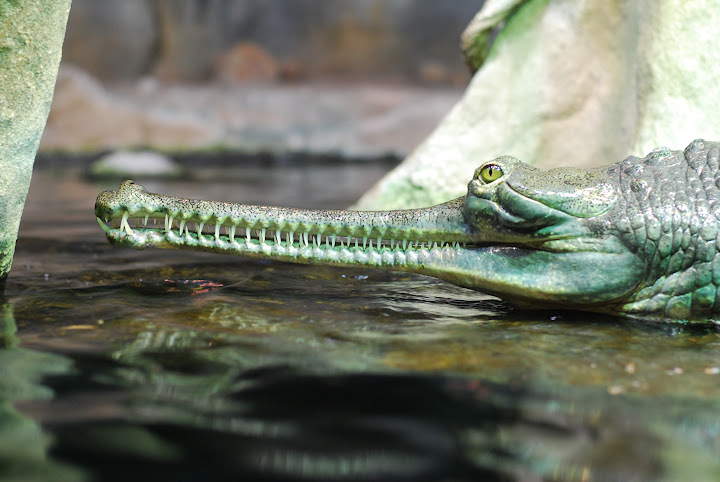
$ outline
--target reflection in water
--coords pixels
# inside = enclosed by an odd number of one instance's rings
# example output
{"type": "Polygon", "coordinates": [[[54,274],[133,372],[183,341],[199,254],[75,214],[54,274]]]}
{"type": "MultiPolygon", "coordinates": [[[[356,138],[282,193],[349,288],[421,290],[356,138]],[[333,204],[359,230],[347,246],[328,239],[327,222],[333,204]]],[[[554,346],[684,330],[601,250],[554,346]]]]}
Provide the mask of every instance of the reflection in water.
{"type": "MultiPolygon", "coordinates": [[[[720,470],[720,334],[713,328],[660,327],[585,314],[516,312],[492,297],[412,274],[303,266],[167,251],[131,251],[108,247],[92,218],[92,201],[76,194],[99,191],[67,174],[57,182],[41,172],[36,175],[28,215],[24,220],[14,269],[7,283],[22,347],[0,349],[0,392],[8,418],[25,432],[0,432],[0,458],[29,471],[20,461],[43,459],[42,470],[78,470],[99,480],[263,479],[267,480],[370,479],[443,480],[711,480],[720,470]],[[29,456],[6,450],[24,436],[29,456]]],[[[14,335],[4,335],[5,345],[17,343],[14,335]]],[[[173,185],[157,189],[173,192],[173,185]]]]}
{"type": "Polygon", "coordinates": [[[39,384],[39,380],[48,375],[66,372],[70,366],[69,361],[64,357],[17,348],[16,330],[12,304],[6,303],[0,306],[0,480],[81,480],[81,473],[67,466],[48,459],[47,452],[51,439],[40,427],[36,421],[21,414],[13,407],[13,402],[20,400],[48,399],[53,393],[46,387],[39,384]]]}
{"type": "Polygon", "coordinates": [[[47,420],[43,423],[58,440],[52,456],[88,468],[102,479],[129,480],[144,477],[154,480],[172,480],[209,477],[214,480],[229,478],[234,474],[251,478],[371,480],[401,479],[414,480],[448,477],[471,480],[496,480],[504,478],[502,470],[489,468],[511,459],[511,454],[501,448],[496,439],[498,426],[509,424],[516,417],[515,410],[493,402],[495,387],[485,386],[480,396],[453,389],[452,398],[441,380],[382,375],[312,376],[294,374],[283,368],[266,368],[238,374],[225,380],[226,384],[188,380],[189,375],[145,383],[155,392],[137,396],[128,414],[96,420],[47,420]],[[200,394],[199,399],[185,399],[183,391],[200,394]]]}

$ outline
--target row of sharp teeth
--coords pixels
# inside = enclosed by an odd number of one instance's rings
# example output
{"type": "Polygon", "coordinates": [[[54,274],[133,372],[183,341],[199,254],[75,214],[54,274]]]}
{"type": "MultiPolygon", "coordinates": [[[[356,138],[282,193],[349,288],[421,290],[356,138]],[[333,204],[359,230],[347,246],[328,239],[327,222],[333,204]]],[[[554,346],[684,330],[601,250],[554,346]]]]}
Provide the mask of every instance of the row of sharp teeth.
{"type": "MultiPolygon", "coordinates": [[[[183,220],[175,221],[172,217],[166,216],[164,230],[167,234],[177,228],[177,235],[182,236],[183,232],[189,236],[195,236],[199,238],[205,234],[214,236],[216,240],[220,241],[223,234],[227,236],[230,242],[234,242],[238,236],[249,244],[253,240],[262,244],[269,240],[279,245],[285,243],[292,246],[297,238],[300,247],[307,247],[311,245],[318,247],[323,245],[334,248],[338,243],[340,247],[353,247],[366,249],[373,246],[375,240],[375,249],[385,248],[406,250],[413,248],[426,249],[451,247],[455,248],[466,247],[466,243],[458,243],[399,240],[392,239],[384,241],[381,237],[371,240],[366,237],[362,238],[303,233],[296,233],[289,231],[275,231],[264,229],[238,228],[245,231],[239,233],[237,226],[207,225],[203,223],[188,223],[183,220]]],[[[120,224],[121,231],[131,234],[133,230],[130,226],[128,213],[122,217],[120,224]]],[[[135,218],[135,228],[146,227],[150,218],[146,215],[144,219],[135,218]]],[[[156,227],[159,223],[159,218],[152,218],[152,224],[156,227]]]]}

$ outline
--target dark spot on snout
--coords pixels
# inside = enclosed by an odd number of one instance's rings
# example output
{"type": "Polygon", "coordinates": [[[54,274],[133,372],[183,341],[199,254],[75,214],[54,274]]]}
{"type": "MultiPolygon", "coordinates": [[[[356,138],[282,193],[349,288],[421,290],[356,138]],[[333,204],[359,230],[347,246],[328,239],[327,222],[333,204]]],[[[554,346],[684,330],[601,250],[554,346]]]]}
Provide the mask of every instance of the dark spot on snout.
{"type": "Polygon", "coordinates": [[[633,179],[630,183],[630,187],[632,191],[636,193],[639,192],[643,192],[647,190],[648,188],[648,183],[644,180],[633,179]]]}

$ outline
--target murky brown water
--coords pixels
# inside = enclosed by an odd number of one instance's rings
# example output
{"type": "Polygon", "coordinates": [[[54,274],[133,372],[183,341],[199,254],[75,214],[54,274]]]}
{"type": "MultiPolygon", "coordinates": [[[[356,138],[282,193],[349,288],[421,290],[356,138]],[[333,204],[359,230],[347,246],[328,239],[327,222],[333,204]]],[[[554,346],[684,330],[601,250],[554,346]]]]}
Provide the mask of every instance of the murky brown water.
{"type": "MultiPolygon", "coordinates": [[[[517,312],[491,297],[426,277],[361,269],[326,268],[249,260],[202,253],[122,250],[108,245],[91,212],[97,192],[118,185],[87,182],[74,170],[44,170],[34,175],[7,294],[11,304],[3,316],[7,349],[0,350],[0,400],[0,426],[0,475],[40,480],[150,480],[298,479],[513,480],[718,480],[720,469],[720,335],[716,329],[651,325],[586,314],[517,312]]],[[[385,171],[385,166],[239,169],[221,181],[143,183],[152,191],[195,197],[305,207],[341,208],[351,202],[385,171]]]]}

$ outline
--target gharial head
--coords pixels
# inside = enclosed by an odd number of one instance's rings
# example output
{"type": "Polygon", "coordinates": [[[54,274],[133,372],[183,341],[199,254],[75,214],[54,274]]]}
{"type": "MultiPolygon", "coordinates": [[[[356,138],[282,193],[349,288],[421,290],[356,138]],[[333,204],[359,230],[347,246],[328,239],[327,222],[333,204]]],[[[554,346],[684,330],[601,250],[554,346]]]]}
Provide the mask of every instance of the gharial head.
{"type": "Polygon", "coordinates": [[[589,223],[582,223],[586,219],[596,219],[609,211],[616,204],[617,194],[604,169],[582,169],[562,168],[545,171],[530,166],[510,156],[503,156],[479,166],[469,184],[463,212],[466,221],[477,233],[486,233],[493,239],[497,237],[496,231],[502,231],[504,240],[527,244],[589,234],[582,232],[589,229],[589,223]]]}
{"type": "Polygon", "coordinates": [[[558,307],[617,313],[624,298],[634,291],[643,278],[644,262],[613,236],[609,217],[618,196],[604,169],[561,169],[541,171],[510,157],[500,157],[479,167],[469,184],[467,196],[429,208],[393,211],[326,211],[258,206],[195,200],[153,194],[128,180],[118,190],[101,193],[96,204],[96,215],[112,244],[136,248],[156,247],[199,250],[296,262],[370,266],[378,268],[419,272],[493,294],[516,304],[535,308],[558,307]],[[147,227],[150,218],[163,220],[159,228],[147,227]],[[119,228],[105,225],[115,219],[120,219],[119,228]]]}

